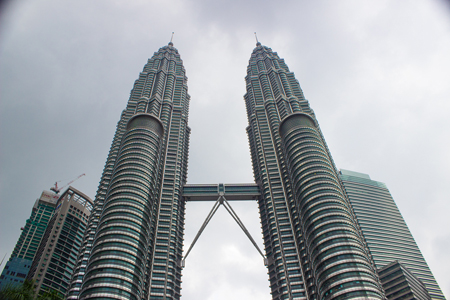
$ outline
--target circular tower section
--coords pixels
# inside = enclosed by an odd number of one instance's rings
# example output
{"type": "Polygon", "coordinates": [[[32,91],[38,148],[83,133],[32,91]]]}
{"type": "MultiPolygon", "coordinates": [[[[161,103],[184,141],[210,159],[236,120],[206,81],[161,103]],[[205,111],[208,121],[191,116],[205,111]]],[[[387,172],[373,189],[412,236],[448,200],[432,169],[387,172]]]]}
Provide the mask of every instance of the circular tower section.
{"type": "Polygon", "coordinates": [[[317,296],[313,299],[383,299],[375,271],[372,266],[357,226],[343,192],[332,163],[315,121],[311,116],[305,113],[295,113],[286,117],[280,124],[279,130],[284,150],[286,163],[288,167],[294,195],[296,208],[301,225],[302,234],[306,243],[309,259],[303,262],[306,270],[311,268],[315,280],[317,296]]]}
{"type": "Polygon", "coordinates": [[[156,184],[161,146],[161,141],[164,131],[161,121],[156,117],[146,113],[141,113],[135,115],[128,121],[118,154],[107,193],[104,206],[93,245],[81,293],[80,299],[127,299],[138,300],[143,298],[145,285],[147,263],[153,246],[154,226],[151,221],[155,218],[158,199],[156,184]]]}

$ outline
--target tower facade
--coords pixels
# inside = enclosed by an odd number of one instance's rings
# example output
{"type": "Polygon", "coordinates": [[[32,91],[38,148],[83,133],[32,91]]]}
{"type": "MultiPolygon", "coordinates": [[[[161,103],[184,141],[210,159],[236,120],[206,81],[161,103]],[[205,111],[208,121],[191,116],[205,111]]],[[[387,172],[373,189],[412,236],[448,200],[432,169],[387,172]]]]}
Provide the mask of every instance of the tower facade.
{"type": "Polygon", "coordinates": [[[88,219],[92,209],[92,199],[71,186],[59,197],[55,211],[48,224],[28,274],[27,279],[34,280],[37,293],[43,292],[47,290],[57,290],[62,295],[66,294],[77,259],[80,250],[88,219]]]}
{"type": "Polygon", "coordinates": [[[33,207],[30,217],[26,222],[25,226],[21,228],[22,231],[11,256],[4,269],[0,277],[0,288],[7,284],[23,283],[31,267],[32,262],[35,256],[47,226],[54,212],[59,196],[52,192],[48,191],[43,191],[41,195],[36,201],[33,207]]]}
{"type": "Polygon", "coordinates": [[[251,152],[255,181],[260,186],[262,197],[258,200],[269,272],[272,299],[349,299],[354,298],[383,299],[384,295],[374,265],[338,176],[337,172],[313,111],[304,96],[298,82],[283,60],[269,48],[257,43],[249,61],[246,79],[247,92],[244,97],[246,104],[249,125],[247,129],[251,152]]]}
{"type": "Polygon", "coordinates": [[[178,51],[170,44],[159,49],[147,63],[135,82],[126,108],[121,115],[99,186],[83,247],[68,295],[68,299],[112,298],[117,299],[176,299],[180,298],[181,270],[185,207],[181,197],[182,188],[186,181],[189,137],[188,114],[190,96],[187,92],[187,80],[184,67],[178,51]]]}
{"type": "MultiPolygon", "coordinates": [[[[406,269],[419,279],[425,286],[432,299],[445,299],[441,290],[416,243],[389,191],[384,183],[372,180],[369,175],[361,173],[340,169],[340,177],[368,246],[376,266],[378,270],[383,269],[383,274],[393,270],[406,269]],[[402,266],[389,268],[385,271],[384,269],[391,265],[394,261],[398,261],[402,266]]],[[[385,276],[383,276],[382,283],[385,276]]]]}

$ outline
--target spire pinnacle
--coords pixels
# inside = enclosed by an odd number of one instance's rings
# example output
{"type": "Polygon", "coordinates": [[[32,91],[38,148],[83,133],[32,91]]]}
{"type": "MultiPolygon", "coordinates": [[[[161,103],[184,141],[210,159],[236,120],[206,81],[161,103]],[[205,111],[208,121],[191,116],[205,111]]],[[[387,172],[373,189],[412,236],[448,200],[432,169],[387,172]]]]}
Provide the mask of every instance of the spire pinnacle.
{"type": "Polygon", "coordinates": [[[172,32],[171,39],[169,43],[170,46],[173,46],[173,41],[172,43],[173,40],[174,32],[172,32]]]}
{"type": "Polygon", "coordinates": [[[256,42],[256,46],[260,46],[261,44],[258,40],[256,32],[254,32],[255,37],[257,44],[256,42]]]}

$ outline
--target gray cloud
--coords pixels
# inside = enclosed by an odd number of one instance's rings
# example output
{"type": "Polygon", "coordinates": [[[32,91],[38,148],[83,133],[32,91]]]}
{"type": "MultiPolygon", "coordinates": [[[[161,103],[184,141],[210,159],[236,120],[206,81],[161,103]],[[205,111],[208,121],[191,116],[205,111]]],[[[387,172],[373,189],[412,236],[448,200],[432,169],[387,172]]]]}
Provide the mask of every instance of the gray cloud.
{"type": "MultiPolygon", "coordinates": [[[[73,185],[93,198],[120,113],[124,108],[134,81],[150,55],[169,41],[171,32],[175,31],[174,42],[186,66],[191,98],[190,123],[192,129],[188,183],[251,182],[253,178],[245,128],[247,124],[244,102],[246,66],[255,42],[252,32],[257,31],[261,42],[277,51],[295,74],[316,113],[337,166],[370,174],[372,178],[386,183],[445,294],[450,294],[449,255],[445,249],[450,237],[449,208],[450,159],[448,154],[450,123],[448,116],[450,91],[448,83],[450,64],[450,9],[445,1],[416,1],[409,3],[386,1],[317,1],[313,3],[305,1],[170,1],[38,1],[20,0],[3,5],[0,23],[0,256],[11,252],[35,199],[57,180],[69,180],[82,173],[88,174],[73,185]]],[[[258,254],[223,208],[213,220],[188,258],[183,280],[183,299],[270,299],[266,270],[258,254]]],[[[212,203],[187,203],[186,246],[191,242],[212,203]]],[[[262,241],[256,203],[232,203],[262,248],[262,241]]]]}

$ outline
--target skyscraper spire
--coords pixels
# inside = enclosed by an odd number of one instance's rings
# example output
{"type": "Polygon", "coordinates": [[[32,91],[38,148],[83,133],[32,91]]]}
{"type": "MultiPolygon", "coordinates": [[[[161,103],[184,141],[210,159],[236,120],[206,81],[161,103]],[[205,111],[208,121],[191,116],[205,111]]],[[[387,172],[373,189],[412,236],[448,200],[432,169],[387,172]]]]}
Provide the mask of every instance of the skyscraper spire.
{"type": "Polygon", "coordinates": [[[173,40],[174,32],[172,32],[171,38],[169,44],[171,46],[173,46],[173,40]]]}
{"type": "Polygon", "coordinates": [[[261,44],[258,40],[256,32],[254,32],[255,37],[256,41],[256,46],[260,46],[261,44]]]}

